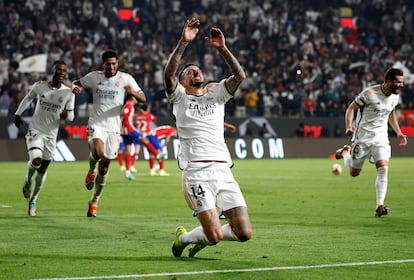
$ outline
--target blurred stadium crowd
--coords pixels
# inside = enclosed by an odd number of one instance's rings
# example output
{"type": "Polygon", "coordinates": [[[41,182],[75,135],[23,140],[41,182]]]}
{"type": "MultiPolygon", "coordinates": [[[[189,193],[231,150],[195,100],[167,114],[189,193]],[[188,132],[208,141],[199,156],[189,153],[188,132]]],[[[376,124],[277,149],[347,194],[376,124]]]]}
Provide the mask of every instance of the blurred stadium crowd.
{"type": "MultiPolygon", "coordinates": [[[[184,21],[190,17],[198,17],[201,21],[199,39],[192,43],[198,46],[187,49],[184,60],[201,65],[207,80],[219,80],[228,68],[216,52],[207,46],[202,38],[207,36],[210,26],[220,26],[226,37],[228,46],[238,58],[248,73],[248,78],[233,101],[227,105],[227,115],[237,117],[252,116],[281,117],[342,116],[347,105],[362,88],[373,83],[382,82],[385,69],[399,63],[414,73],[414,7],[411,0],[293,0],[289,1],[277,0],[176,0],[168,1],[158,0],[102,1],[2,0],[0,4],[0,103],[1,115],[12,115],[31,84],[40,79],[47,79],[53,62],[61,58],[68,64],[69,80],[73,80],[92,70],[101,68],[101,54],[105,48],[115,49],[120,55],[120,70],[131,73],[143,88],[154,113],[158,116],[166,116],[170,114],[163,90],[162,75],[163,68],[180,35],[184,21]],[[48,73],[27,74],[16,71],[20,60],[26,57],[43,53],[48,53],[48,73]],[[131,20],[120,20],[119,11],[129,2],[133,4],[134,14],[131,20]],[[352,25],[347,27],[340,25],[342,7],[348,7],[352,14],[352,25]]],[[[408,80],[401,96],[401,108],[414,110],[414,83],[408,80]]],[[[77,97],[77,115],[87,114],[89,95],[83,94],[77,97]]]]}

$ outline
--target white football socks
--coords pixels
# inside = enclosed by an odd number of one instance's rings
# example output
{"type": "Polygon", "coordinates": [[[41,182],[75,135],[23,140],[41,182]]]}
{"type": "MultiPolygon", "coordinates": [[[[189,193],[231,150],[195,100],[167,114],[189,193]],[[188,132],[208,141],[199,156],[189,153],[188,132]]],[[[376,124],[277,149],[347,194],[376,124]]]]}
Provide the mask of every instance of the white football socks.
{"type": "Polygon", "coordinates": [[[350,171],[350,165],[352,160],[351,156],[349,152],[345,152],[342,154],[345,168],[349,171],[348,172],[350,171]]]}
{"type": "Polygon", "coordinates": [[[37,173],[35,177],[35,185],[31,196],[29,200],[32,201],[36,202],[37,199],[39,195],[41,190],[42,190],[44,183],[46,179],[46,172],[45,174],[41,174],[37,173]]]}
{"type": "Polygon", "coordinates": [[[94,185],[94,189],[90,200],[92,204],[98,204],[100,197],[101,194],[106,183],[106,181],[108,174],[102,175],[98,173],[96,176],[94,185]]]}
{"type": "Polygon", "coordinates": [[[375,185],[376,185],[376,199],[377,207],[384,204],[385,197],[386,197],[388,181],[388,166],[382,166],[384,167],[377,168],[377,173],[375,185]]]}
{"type": "Polygon", "coordinates": [[[30,182],[31,181],[34,174],[36,170],[35,166],[34,168],[32,164],[31,165],[31,160],[30,162],[29,160],[28,165],[26,179],[26,180],[30,182]]]}
{"type": "Polygon", "coordinates": [[[195,228],[189,232],[185,233],[180,236],[180,242],[181,242],[185,244],[190,244],[190,243],[194,244],[198,243],[207,245],[211,245],[211,243],[205,235],[201,226],[195,228]]]}
{"type": "MultiPolygon", "coordinates": [[[[212,244],[205,235],[201,226],[194,228],[192,231],[185,233],[180,236],[180,242],[187,244],[191,243],[194,244],[199,243],[197,244],[211,245],[213,245],[212,244]]],[[[222,226],[223,236],[223,241],[238,241],[238,239],[232,230],[229,224],[226,224],[222,226]]]]}

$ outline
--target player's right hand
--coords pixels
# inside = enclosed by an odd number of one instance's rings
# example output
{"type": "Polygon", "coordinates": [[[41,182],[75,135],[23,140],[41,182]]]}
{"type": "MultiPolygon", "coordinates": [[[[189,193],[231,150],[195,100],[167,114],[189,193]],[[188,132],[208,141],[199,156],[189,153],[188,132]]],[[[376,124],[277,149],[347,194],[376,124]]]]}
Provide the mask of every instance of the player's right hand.
{"type": "Polygon", "coordinates": [[[354,129],[352,126],[351,128],[347,128],[345,132],[347,136],[352,136],[354,133],[354,129]]]}
{"type": "Polygon", "coordinates": [[[194,39],[197,35],[199,31],[200,22],[199,19],[191,18],[193,19],[188,19],[186,22],[182,32],[182,37],[181,39],[183,43],[188,43],[194,40],[194,39]]]}
{"type": "Polygon", "coordinates": [[[83,90],[81,88],[77,86],[73,86],[72,89],[72,93],[76,94],[75,95],[81,92],[83,90]]]}
{"type": "Polygon", "coordinates": [[[20,115],[15,115],[14,119],[14,123],[16,126],[16,127],[20,128],[23,123],[22,118],[21,119],[20,115]]]}
{"type": "Polygon", "coordinates": [[[124,89],[127,94],[131,94],[132,90],[132,87],[130,85],[126,85],[125,87],[124,85],[124,89]]]}

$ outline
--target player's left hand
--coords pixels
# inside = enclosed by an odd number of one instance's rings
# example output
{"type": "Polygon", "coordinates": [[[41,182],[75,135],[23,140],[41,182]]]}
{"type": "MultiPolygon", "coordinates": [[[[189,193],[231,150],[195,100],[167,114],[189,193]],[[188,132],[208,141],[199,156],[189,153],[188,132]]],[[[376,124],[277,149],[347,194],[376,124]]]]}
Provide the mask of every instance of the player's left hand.
{"type": "Polygon", "coordinates": [[[225,127],[228,129],[229,129],[230,132],[235,133],[237,130],[236,126],[235,126],[231,124],[227,124],[225,127]]]}
{"type": "Polygon", "coordinates": [[[64,109],[60,114],[60,118],[64,120],[67,118],[68,112],[64,109]]]}
{"type": "Polygon", "coordinates": [[[219,28],[213,27],[210,30],[210,37],[205,37],[206,42],[213,47],[217,49],[222,48],[225,46],[225,40],[224,36],[222,32],[219,28]]]}
{"type": "Polygon", "coordinates": [[[397,136],[400,141],[400,146],[404,146],[407,145],[407,136],[405,134],[401,133],[397,135],[397,136]]]}
{"type": "Polygon", "coordinates": [[[73,86],[72,89],[72,93],[76,94],[75,95],[80,93],[82,90],[83,89],[77,86],[73,86]]]}
{"type": "Polygon", "coordinates": [[[188,43],[194,40],[197,35],[199,31],[200,22],[199,19],[193,18],[192,19],[188,19],[185,24],[182,32],[181,41],[184,43],[188,43]]]}

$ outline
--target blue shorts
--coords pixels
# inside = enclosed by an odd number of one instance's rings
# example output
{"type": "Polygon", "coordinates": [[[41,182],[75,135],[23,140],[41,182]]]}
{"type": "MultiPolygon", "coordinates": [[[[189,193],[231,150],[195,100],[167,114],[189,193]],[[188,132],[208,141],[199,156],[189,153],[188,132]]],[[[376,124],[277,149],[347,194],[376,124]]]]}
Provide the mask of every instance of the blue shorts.
{"type": "Polygon", "coordinates": [[[121,141],[119,145],[119,150],[122,150],[120,151],[124,150],[124,148],[125,146],[123,141],[121,141]]]}
{"type": "Polygon", "coordinates": [[[153,145],[156,150],[160,150],[162,149],[160,143],[158,139],[155,135],[147,135],[147,138],[152,145],[153,145]]]}
{"type": "Polygon", "coordinates": [[[122,135],[124,145],[139,144],[140,144],[139,138],[140,139],[142,138],[142,134],[137,131],[133,131],[127,135],[122,135]]]}

